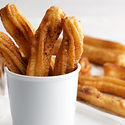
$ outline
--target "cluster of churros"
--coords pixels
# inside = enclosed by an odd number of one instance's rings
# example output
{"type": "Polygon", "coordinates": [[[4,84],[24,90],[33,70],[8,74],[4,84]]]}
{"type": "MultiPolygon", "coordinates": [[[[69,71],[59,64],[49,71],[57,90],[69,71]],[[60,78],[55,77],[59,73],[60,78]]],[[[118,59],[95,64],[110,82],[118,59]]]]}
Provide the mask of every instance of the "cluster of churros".
{"type": "Polygon", "coordinates": [[[125,76],[124,77],[125,71],[125,46],[121,44],[109,41],[107,41],[90,37],[88,36],[84,36],[84,55],[88,58],[89,62],[101,65],[104,70],[105,76],[92,76],[90,72],[89,76],[88,74],[83,74],[79,73],[78,84],[79,82],[78,88],[77,95],[80,100],[82,99],[87,101],[91,103],[91,104],[99,107],[104,108],[117,114],[118,115],[125,117],[125,80],[124,82],[125,76]]]}
{"type": "Polygon", "coordinates": [[[88,58],[90,62],[101,65],[103,66],[104,72],[106,76],[109,76],[121,79],[125,80],[123,79],[125,79],[124,75],[125,71],[125,46],[119,43],[115,42],[109,41],[93,38],[88,36],[84,36],[84,56],[85,54],[88,58]]]}
{"type": "Polygon", "coordinates": [[[48,9],[45,14],[37,30],[35,30],[27,19],[23,15],[18,8],[14,5],[7,4],[5,7],[0,10],[0,14],[1,20],[8,34],[12,37],[14,42],[10,37],[4,33],[0,31],[0,56],[10,71],[20,74],[31,76],[49,76],[62,75],[73,71],[77,68],[77,64],[80,63],[81,65],[81,69],[79,74],[78,83],[79,83],[78,88],[77,94],[78,98],[83,99],[88,101],[95,106],[102,107],[116,113],[117,114],[125,117],[125,81],[122,79],[125,79],[124,73],[125,71],[125,46],[121,44],[114,42],[98,39],[87,36],[83,36],[81,22],[76,19],[76,17],[67,17],[62,8],[57,7],[53,6],[48,9]],[[105,76],[91,76],[91,67],[90,62],[103,66],[105,74],[105,76]],[[59,37],[62,31],[63,33],[62,39],[59,37]],[[112,94],[116,96],[108,95],[112,94]],[[84,40],[84,45],[82,44],[84,40]]]}
{"type": "Polygon", "coordinates": [[[83,33],[82,29],[81,22],[76,19],[76,17],[67,17],[62,8],[54,6],[50,7],[46,12],[44,17],[41,22],[37,30],[34,29],[31,24],[26,18],[14,4],[10,5],[11,4],[7,4],[5,7],[0,10],[0,14],[1,20],[5,29],[10,36],[14,39],[14,43],[9,36],[2,32],[0,32],[0,56],[3,60],[6,65],[9,69],[11,71],[15,73],[31,76],[42,76],[57,75],[61,75],[74,71],[77,67],[77,65],[82,55],[83,51],[83,33]],[[63,31],[63,39],[61,43],[60,47],[55,59],[51,57],[53,55],[56,43],[62,31],[63,31]],[[16,43],[17,45],[14,44],[16,43]]]}
{"type": "MultiPolygon", "coordinates": [[[[81,69],[79,73],[78,84],[79,82],[77,94],[78,100],[85,100],[92,104],[93,105],[103,108],[107,109],[107,110],[115,113],[118,115],[125,117],[125,99],[124,101],[125,95],[125,81],[121,79],[125,79],[124,73],[125,71],[125,46],[121,44],[115,42],[98,39],[90,37],[85,35],[84,38],[84,44],[83,49],[84,51],[81,58],[79,62],[81,65],[81,69]],[[104,70],[105,76],[92,76],[91,74],[91,70],[92,68],[90,63],[93,63],[102,66],[104,70]]],[[[56,50],[54,52],[55,56],[61,44],[62,38],[58,39],[56,44],[55,46],[56,50]]]]}

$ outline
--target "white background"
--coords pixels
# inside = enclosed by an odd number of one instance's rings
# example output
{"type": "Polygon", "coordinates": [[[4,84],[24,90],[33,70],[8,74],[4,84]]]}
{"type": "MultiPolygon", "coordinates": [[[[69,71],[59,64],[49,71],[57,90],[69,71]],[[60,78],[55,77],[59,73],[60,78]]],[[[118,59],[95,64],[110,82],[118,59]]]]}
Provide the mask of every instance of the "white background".
{"type": "MultiPolygon", "coordinates": [[[[114,41],[121,43],[125,45],[125,0],[1,0],[0,3],[0,8],[4,7],[8,3],[16,5],[27,19],[31,22],[34,28],[37,29],[47,9],[51,6],[57,6],[63,8],[63,9],[67,16],[75,16],[80,20],[82,21],[83,30],[85,35],[88,35],[99,38],[114,41]]],[[[84,125],[82,124],[89,125],[112,125],[110,124],[117,125],[125,125],[125,120],[114,116],[99,112],[83,105],[77,103],[76,111],[75,124],[76,125],[84,125]]],[[[0,117],[0,125],[11,125],[11,118],[10,116],[8,107],[5,99],[4,101],[2,97],[0,99],[0,114],[1,112],[5,115],[2,117],[0,117]],[[4,107],[2,111],[2,106],[4,107]]],[[[0,31],[6,32],[5,31],[0,21],[0,31]]]]}
{"type": "MultiPolygon", "coordinates": [[[[96,37],[107,39],[115,41],[124,43],[125,35],[125,0],[1,0],[0,4],[0,8],[4,7],[5,5],[9,3],[11,4],[15,4],[28,19],[31,22],[35,29],[38,27],[47,9],[51,6],[57,6],[63,8],[67,16],[75,16],[82,21],[83,28],[84,34],[89,35],[96,37]]],[[[0,24],[1,30],[3,30],[1,26],[0,24]]]]}
{"type": "Polygon", "coordinates": [[[0,8],[4,7],[5,5],[9,3],[12,4],[16,4],[17,7],[20,8],[21,12],[27,17],[40,17],[44,14],[45,10],[51,6],[58,6],[62,8],[63,8],[67,15],[67,16],[71,16],[74,15],[78,17],[92,17],[113,16],[117,17],[121,16],[125,16],[125,8],[124,10],[125,1],[123,0],[19,0],[1,0],[0,4],[0,8]]]}

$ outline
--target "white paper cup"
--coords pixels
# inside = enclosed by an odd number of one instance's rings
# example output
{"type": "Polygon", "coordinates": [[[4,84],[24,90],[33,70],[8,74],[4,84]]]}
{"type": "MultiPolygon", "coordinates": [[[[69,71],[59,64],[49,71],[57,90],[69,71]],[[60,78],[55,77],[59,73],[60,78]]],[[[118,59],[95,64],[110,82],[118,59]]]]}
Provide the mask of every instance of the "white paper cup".
{"type": "Polygon", "coordinates": [[[78,74],[80,70],[80,64],[78,64],[78,68],[74,71],[70,73],[63,75],[47,77],[34,77],[21,75],[10,72],[7,67],[5,67],[5,71],[7,75],[7,80],[8,88],[10,103],[12,117],[13,125],[73,125],[74,121],[75,109],[77,90],[78,76],[78,74]]]}

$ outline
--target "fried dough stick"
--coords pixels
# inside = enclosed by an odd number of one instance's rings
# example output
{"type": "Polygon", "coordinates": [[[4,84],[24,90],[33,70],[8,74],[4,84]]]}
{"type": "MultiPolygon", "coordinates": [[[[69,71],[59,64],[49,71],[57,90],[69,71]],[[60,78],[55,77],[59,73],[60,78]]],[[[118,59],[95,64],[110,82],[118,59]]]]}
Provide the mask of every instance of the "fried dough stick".
{"type": "Polygon", "coordinates": [[[92,46],[105,49],[116,54],[125,54],[125,46],[119,43],[111,41],[99,39],[88,36],[85,35],[84,38],[84,43],[89,45],[93,45],[92,46]]]}
{"type": "Polygon", "coordinates": [[[119,66],[114,64],[108,63],[106,63],[106,65],[105,63],[103,67],[105,75],[108,76],[117,78],[125,80],[125,67],[123,66],[119,66]]]}
{"type": "Polygon", "coordinates": [[[79,85],[84,86],[89,86],[94,87],[98,90],[102,92],[103,92],[115,95],[125,98],[125,87],[118,85],[114,84],[111,82],[106,82],[102,80],[103,81],[94,81],[84,80],[84,75],[82,78],[82,75],[79,75],[79,83],[78,81],[79,85]]]}
{"type": "Polygon", "coordinates": [[[84,55],[86,55],[88,57],[89,61],[97,64],[102,65],[105,63],[109,62],[110,63],[115,63],[116,59],[117,59],[117,55],[111,52],[106,49],[96,47],[88,44],[84,44],[83,49],[84,47],[84,55]]]}
{"type": "Polygon", "coordinates": [[[50,64],[51,57],[53,52],[54,45],[60,34],[62,30],[63,25],[65,17],[65,13],[64,12],[61,8],[53,6],[47,10],[47,11],[40,25],[35,34],[35,35],[31,49],[31,56],[28,63],[27,71],[27,75],[34,76],[48,76],[50,64]]]}
{"type": "Polygon", "coordinates": [[[63,39],[60,47],[58,52],[56,56],[54,71],[54,75],[60,75],[71,72],[75,70],[78,63],[82,55],[83,51],[83,33],[82,29],[81,22],[76,19],[76,17],[67,17],[65,20],[63,30],[63,39]]]}
{"type": "Polygon", "coordinates": [[[9,37],[10,36],[8,36],[5,34],[1,32],[0,33],[0,55],[3,60],[7,66],[12,72],[24,74],[26,73],[26,66],[25,62],[24,62],[22,57],[21,56],[17,47],[9,37]]]}
{"type": "Polygon", "coordinates": [[[85,81],[98,82],[103,82],[112,83],[112,84],[125,87],[125,81],[120,79],[115,78],[106,76],[95,76],[83,75],[79,75],[79,82],[85,81]]]}
{"type": "Polygon", "coordinates": [[[117,114],[121,116],[124,116],[125,118],[125,100],[121,99],[121,98],[108,95],[104,94],[100,92],[95,88],[94,87],[82,86],[79,85],[78,87],[77,96],[82,99],[85,100],[89,101],[91,104],[99,107],[104,108],[117,114]]]}
{"type": "Polygon", "coordinates": [[[11,4],[7,4],[5,7],[0,10],[0,14],[3,25],[6,30],[12,37],[15,41],[24,55],[27,60],[28,60],[31,52],[30,53],[31,49],[31,43],[35,33],[35,31],[31,24],[30,23],[26,18],[14,4],[10,5],[11,4]]]}

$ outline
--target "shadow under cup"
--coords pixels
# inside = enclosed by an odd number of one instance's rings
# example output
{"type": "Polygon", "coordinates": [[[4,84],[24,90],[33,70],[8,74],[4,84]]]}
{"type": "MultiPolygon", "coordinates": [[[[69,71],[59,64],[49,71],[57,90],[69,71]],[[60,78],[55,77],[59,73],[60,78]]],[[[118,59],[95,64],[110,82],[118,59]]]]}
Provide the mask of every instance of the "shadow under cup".
{"type": "Polygon", "coordinates": [[[9,92],[10,105],[12,117],[13,125],[73,125],[74,121],[76,102],[77,90],[78,78],[78,74],[80,70],[80,64],[78,64],[78,66],[76,70],[70,73],[63,75],[56,76],[42,77],[34,77],[16,74],[9,71],[7,67],[5,67],[5,71],[7,75],[8,92],[9,92]]]}

